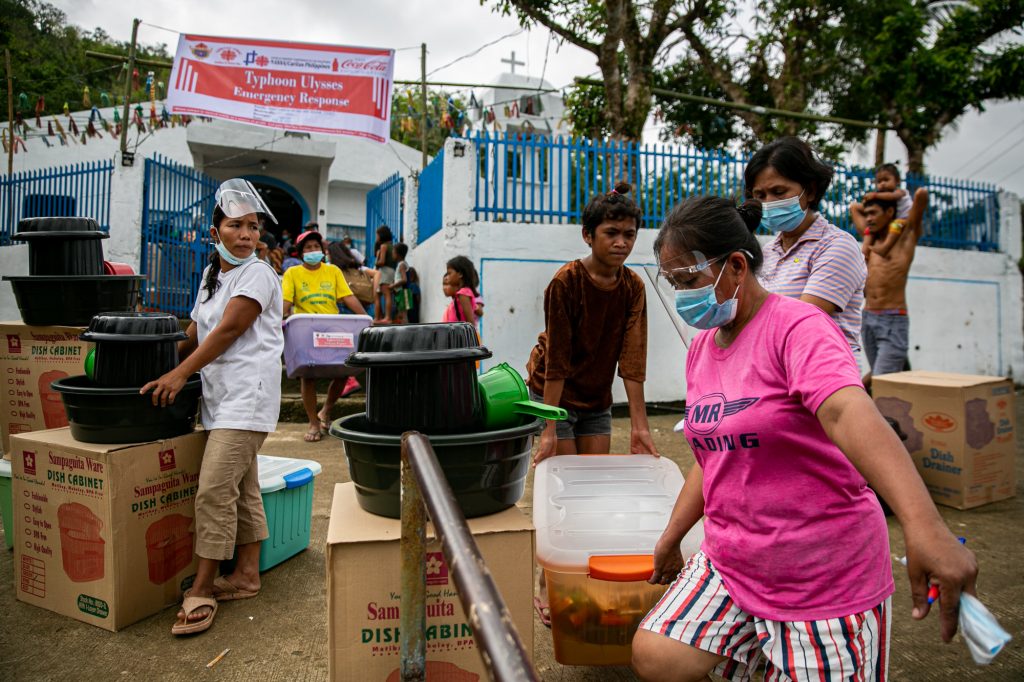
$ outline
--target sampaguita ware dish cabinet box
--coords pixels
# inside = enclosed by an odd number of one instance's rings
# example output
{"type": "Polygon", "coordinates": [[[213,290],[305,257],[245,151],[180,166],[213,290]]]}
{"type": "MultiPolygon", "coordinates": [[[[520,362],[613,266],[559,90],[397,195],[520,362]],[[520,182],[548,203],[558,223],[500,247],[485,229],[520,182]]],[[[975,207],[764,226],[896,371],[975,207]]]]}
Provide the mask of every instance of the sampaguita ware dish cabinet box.
{"type": "Polygon", "coordinates": [[[194,502],[207,434],[203,431],[151,443],[120,445],[96,445],[73,441],[68,428],[17,435],[12,440],[14,566],[15,592],[18,599],[114,632],[177,602],[194,577],[194,502]]]}
{"type": "MultiPolygon", "coordinates": [[[[397,682],[400,678],[400,521],[370,514],[358,506],[353,483],[335,485],[327,542],[327,570],[329,663],[330,679],[357,682],[397,682]]],[[[531,521],[516,507],[494,514],[468,520],[468,524],[495,583],[508,608],[527,653],[533,654],[533,534],[531,521]]],[[[488,679],[481,658],[439,544],[434,539],[427,547],[426,664],[427,679],[473,682],[488,679]]]]}
{"type": "Polygon", "coordinates": [[[883,415],[896,421],[907,438],[905,444],[935,503],[962,509],[967,509],[1014,496],[1016,484],[1014,461],[1016,453],[1015,396],[1011,381],[1006,378],[923,371],[910,371],[877,376],[872,379],[872,393],[878,409],[883,415]]]}
{"type": "Polygon", "coordinates": [[[0,382],[2,386],[0,420],[0,438],[4,452],[11,450],[10,437],[15,434],[67,426],[68,422],[60,394],[50,388],[51,381],[65,377],[84,374],[85,358],[92,344],[78,339],[85,327],[47,326],[31,326],[16,322],[0,322],[0,382]]]}

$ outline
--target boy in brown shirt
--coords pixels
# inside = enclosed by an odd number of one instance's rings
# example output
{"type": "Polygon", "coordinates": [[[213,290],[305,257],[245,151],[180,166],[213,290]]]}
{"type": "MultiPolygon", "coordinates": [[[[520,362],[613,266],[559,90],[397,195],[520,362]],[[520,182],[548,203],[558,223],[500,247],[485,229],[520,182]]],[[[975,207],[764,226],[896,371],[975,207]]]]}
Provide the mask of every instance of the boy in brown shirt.
{"type": "Polygon", "coordinates": [[[647,329],[645,285],[639,276],[623,266],[635,243],[641,212],[629,195],[631,185],[621,182],[612,192],[594,197],[584,209],[582,235],[592,254],[562,266],[546,289],[544,302],[546,327],[539,337],[528,364],[528,384],[535,399],[567,409],[570,419],[560,422],[549,421],[541,436],[534,463],[557,454],[606,454],[610,451],[612,387],[616,366],[625,386],[631,417],[630,452],[655,454],[648,426],[643,389],[645,379],[647,329]]]}

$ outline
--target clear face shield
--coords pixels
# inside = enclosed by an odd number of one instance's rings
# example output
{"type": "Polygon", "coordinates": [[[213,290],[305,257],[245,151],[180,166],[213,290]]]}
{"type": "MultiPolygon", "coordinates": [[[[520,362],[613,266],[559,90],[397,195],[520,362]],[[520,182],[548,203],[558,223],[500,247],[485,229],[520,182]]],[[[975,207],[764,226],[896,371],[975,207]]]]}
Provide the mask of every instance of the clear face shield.
{"type": "Polygon", "coordinates": [[[215,194],[216,203],[228,218],[236,219],[254,213],[263,213],[277,225],[277,220],[256,189],[249,181],[239,178],[233,178],[222,183],[215,194]]]}
{"type": "Polygon", "coordinates": [[[685,284],[691,281],[699,274],[707,270],[713,264],[723,259],[725,255],[708,260],[701,252],[697,251],[692,254],[695,260],[695,264],[678,267],[668,267],[669,263],[664,263],[657,266],[643,266],[644,271],[655,290],[667,314],[684,345],[688,349],[693,329],[680,318],[676,310],[676,290],[683,288],[685,284]]]}

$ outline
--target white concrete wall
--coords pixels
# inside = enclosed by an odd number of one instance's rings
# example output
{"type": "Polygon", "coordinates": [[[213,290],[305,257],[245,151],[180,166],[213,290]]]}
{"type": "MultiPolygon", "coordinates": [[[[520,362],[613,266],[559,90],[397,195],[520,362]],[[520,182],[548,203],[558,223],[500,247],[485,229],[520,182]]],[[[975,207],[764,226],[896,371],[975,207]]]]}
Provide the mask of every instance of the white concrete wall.
{"type": "Polygon", "coordinates": [[[320,223],[328,223],[361,226],[365,224],[366,218],[366,200],[367,190],[360,187],[345,185],[339,182],[332,182],[329,195],[326,220],[321,219],[320,223]]]}

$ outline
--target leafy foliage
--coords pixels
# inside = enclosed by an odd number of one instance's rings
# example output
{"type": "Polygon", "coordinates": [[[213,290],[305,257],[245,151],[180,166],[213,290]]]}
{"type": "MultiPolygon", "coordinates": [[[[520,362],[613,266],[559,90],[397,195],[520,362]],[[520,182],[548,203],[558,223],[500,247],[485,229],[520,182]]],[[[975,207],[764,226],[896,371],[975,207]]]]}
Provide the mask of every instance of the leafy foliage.
{"type": "MultiPolygon", "coordinates": [[[[90,88],[90,106],[102,106],[104,93],[111,104],[120,102],[125,90],[127,70],[125,65],[86,56],[88,50],[127,56],[130,45],[126,42],[114,41],[101,27],[90,31],[67,24],[66,15],[56,7],[40,0],[0,0],[0,44],[10,47],[16,112],[27,120],[34,115],[39,96],[45,98],[45,114],[59,113],[66,102],[71,111],[89,108],[83,101],[83,90],[90,88]]],[[[155,70],[154,82],[166,81],[170,70],[139,67],[140,77],[130,84],[132,102],[146,101],[144,87],[147,70],[155,70]]],[[[165,44],[153,46],[138,46],[137,56],[144,59],[171,60],[165,44]]],[[[6,79],[0,83],[6,101],[6,79]]]]}
{"type": "MultiPolygon", "coordinates": [[[[462,99],[444,90],[428,91],[426,112],[427,132],[427,153],[432,156],[437,154],[442,147],[446,138],[464,129],[469,122],[468,112],[462,99]]],[[[396,89],[392,103],[391,134],[392,139],[419,150],[422,142],[420,127],[423,111],[419,89],[414,88],[406,88],[400,91],[396,89]]]]}

